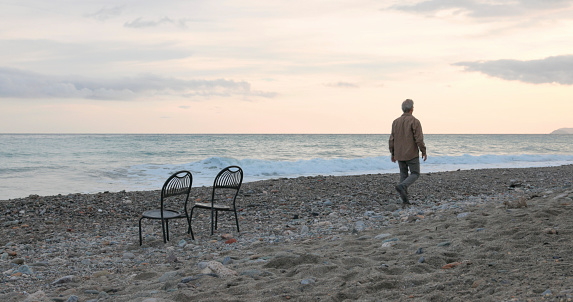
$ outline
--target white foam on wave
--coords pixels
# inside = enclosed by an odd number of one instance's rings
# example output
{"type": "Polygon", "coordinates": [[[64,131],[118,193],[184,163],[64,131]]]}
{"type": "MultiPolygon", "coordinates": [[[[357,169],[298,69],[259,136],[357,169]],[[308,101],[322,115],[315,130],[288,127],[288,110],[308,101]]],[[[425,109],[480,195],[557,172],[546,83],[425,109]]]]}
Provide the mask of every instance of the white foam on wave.
{"type": "MultiPolygon", "coordinates": [[[[179,170],[190,170],[194,176],[193,186],[211,185],[214,178],[221,169],[231,165],[239,165],[245,172],[245,182],[267,179],[280,178],[290,178],[303,176],[332,175],[338,176],[343,175],[373,174],[382,173],[398,173],[397,163],[392,163],[389,156],[381,156],[379,157],[372,157],[348,159],[339,158],[329,159],[316,158],[307,160],[285,161],[276,161],[253,159],[237,159],[221,157],[212,157],[200,161],[183,164],[155,165],[139,165],[128,168],[127,176],[130,183],[160,183],[170,174],[179,170]],[[139,177],[139,181],[133,181],[139,177]]],[[[530,155],[526,154],[516,155],[466,155],[456,156],[442,156],[430,157],[426,162],[422,162],[422,172],[454,171],[460,169],[509,168],[519,168],[566,165],[573,164],[573,155],[530,155]]]]}

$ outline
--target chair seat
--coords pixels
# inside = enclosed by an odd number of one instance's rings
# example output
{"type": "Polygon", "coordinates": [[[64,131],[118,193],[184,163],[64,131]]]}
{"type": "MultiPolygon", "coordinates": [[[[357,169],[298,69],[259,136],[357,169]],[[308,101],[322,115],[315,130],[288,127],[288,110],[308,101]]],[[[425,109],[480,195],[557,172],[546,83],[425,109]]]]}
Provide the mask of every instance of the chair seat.
{"type": "MultiPolygon", "coordinates": [[[[155,209],[153,210],[149,210],[144,212],[142,216],[149,219],[161,219],[161,210],[159,209],[155,209]]],[[[164,210],[163,213],[163,218],[166,219],[171,219],[181,217],[185,217],[185,214],[177,211],[169,210],[164,210]]]]}
{"type": "MultiPolygon", "coordinates": [[[[214,204],[213,208],[217,210],[229,211],[231,210],[231,206],[224,205],[218,204],[214,204]]],[[[212,207],[211,204],[212,203],[195,203],[194,207],[205,208],[209,209],[212,207]]]]}

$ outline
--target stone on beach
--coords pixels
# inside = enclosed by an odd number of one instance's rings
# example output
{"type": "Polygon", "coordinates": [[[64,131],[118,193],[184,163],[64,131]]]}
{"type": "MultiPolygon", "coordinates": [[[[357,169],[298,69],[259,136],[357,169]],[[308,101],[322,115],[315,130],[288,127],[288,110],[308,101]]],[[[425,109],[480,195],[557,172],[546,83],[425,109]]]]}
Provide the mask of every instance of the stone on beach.
{"type": "Polygon", "coordinates": [[[213,273],[220,277],[224,278],[238,275],[238,273],[237,272],[226,267],[221,263],[216,261],[209,261],[206,266],[206,269],[205,269],[201,272],[207,274],[209,273],[213,273]]]}

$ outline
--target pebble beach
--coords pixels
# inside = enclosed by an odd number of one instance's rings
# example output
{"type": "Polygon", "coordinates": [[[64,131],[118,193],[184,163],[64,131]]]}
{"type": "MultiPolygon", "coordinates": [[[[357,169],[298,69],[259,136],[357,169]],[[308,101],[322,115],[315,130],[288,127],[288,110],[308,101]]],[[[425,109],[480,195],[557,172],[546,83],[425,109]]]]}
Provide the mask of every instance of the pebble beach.
{"type": "MultiPolygon", "coordinates": [[[[138,223],[142,211],[158,207],[159,191],[111,192],[49,196],[38,196],[0,201],[0,301],[139,301],[152,302],[175,301],[573,301],[573,164],[558,167],[463,170],[448,172],[424,173],[409,190],[412,205],[403,207],[394,188],[399,174],[378,174],[351,176],[323,176],[274,179],[243,184],[238,200],[240,233],[236,232],[234,217],[230,212],[219,214],[219,226],[214,235],[210,236],[210,211],[198,211],[193,218],[194,241],[188,233],[185,219],[170,223],[170,241],[164,245],[159,221],[143,220],[143,245],[139,246],[138,223]]],[[[207,201],[211,192],[209,187],[192,187],[191,201],[207,201]]]]}

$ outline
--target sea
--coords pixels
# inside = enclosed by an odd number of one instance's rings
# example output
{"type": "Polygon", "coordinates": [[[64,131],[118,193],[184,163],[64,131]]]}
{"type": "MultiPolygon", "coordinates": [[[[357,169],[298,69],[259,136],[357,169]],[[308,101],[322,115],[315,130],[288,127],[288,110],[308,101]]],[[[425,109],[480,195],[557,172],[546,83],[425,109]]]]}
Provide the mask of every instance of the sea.
{"type": "MultiPolygon", "coordinates": [[[[167,178],[176,171],[185,170],[191,171],[193,176],[193,186],[210,186],[219,170],[231,165],[239,165],[245,172],[244,182],[269,179],[324,175],[350,175],[392,173],[398,173],[398,165],[391,162],[388,146],[389,134],[204,134],[0,134],[0,201],[36,195],[45,196],[62,194],[152,190],[159,190],[167,178]]],[[[573,164],[573,135],[548,135],[425,134],[425,141],[428,152],[428,160],[421,163],[422,173],[473,169],[543,167],[573,164]]]]}

